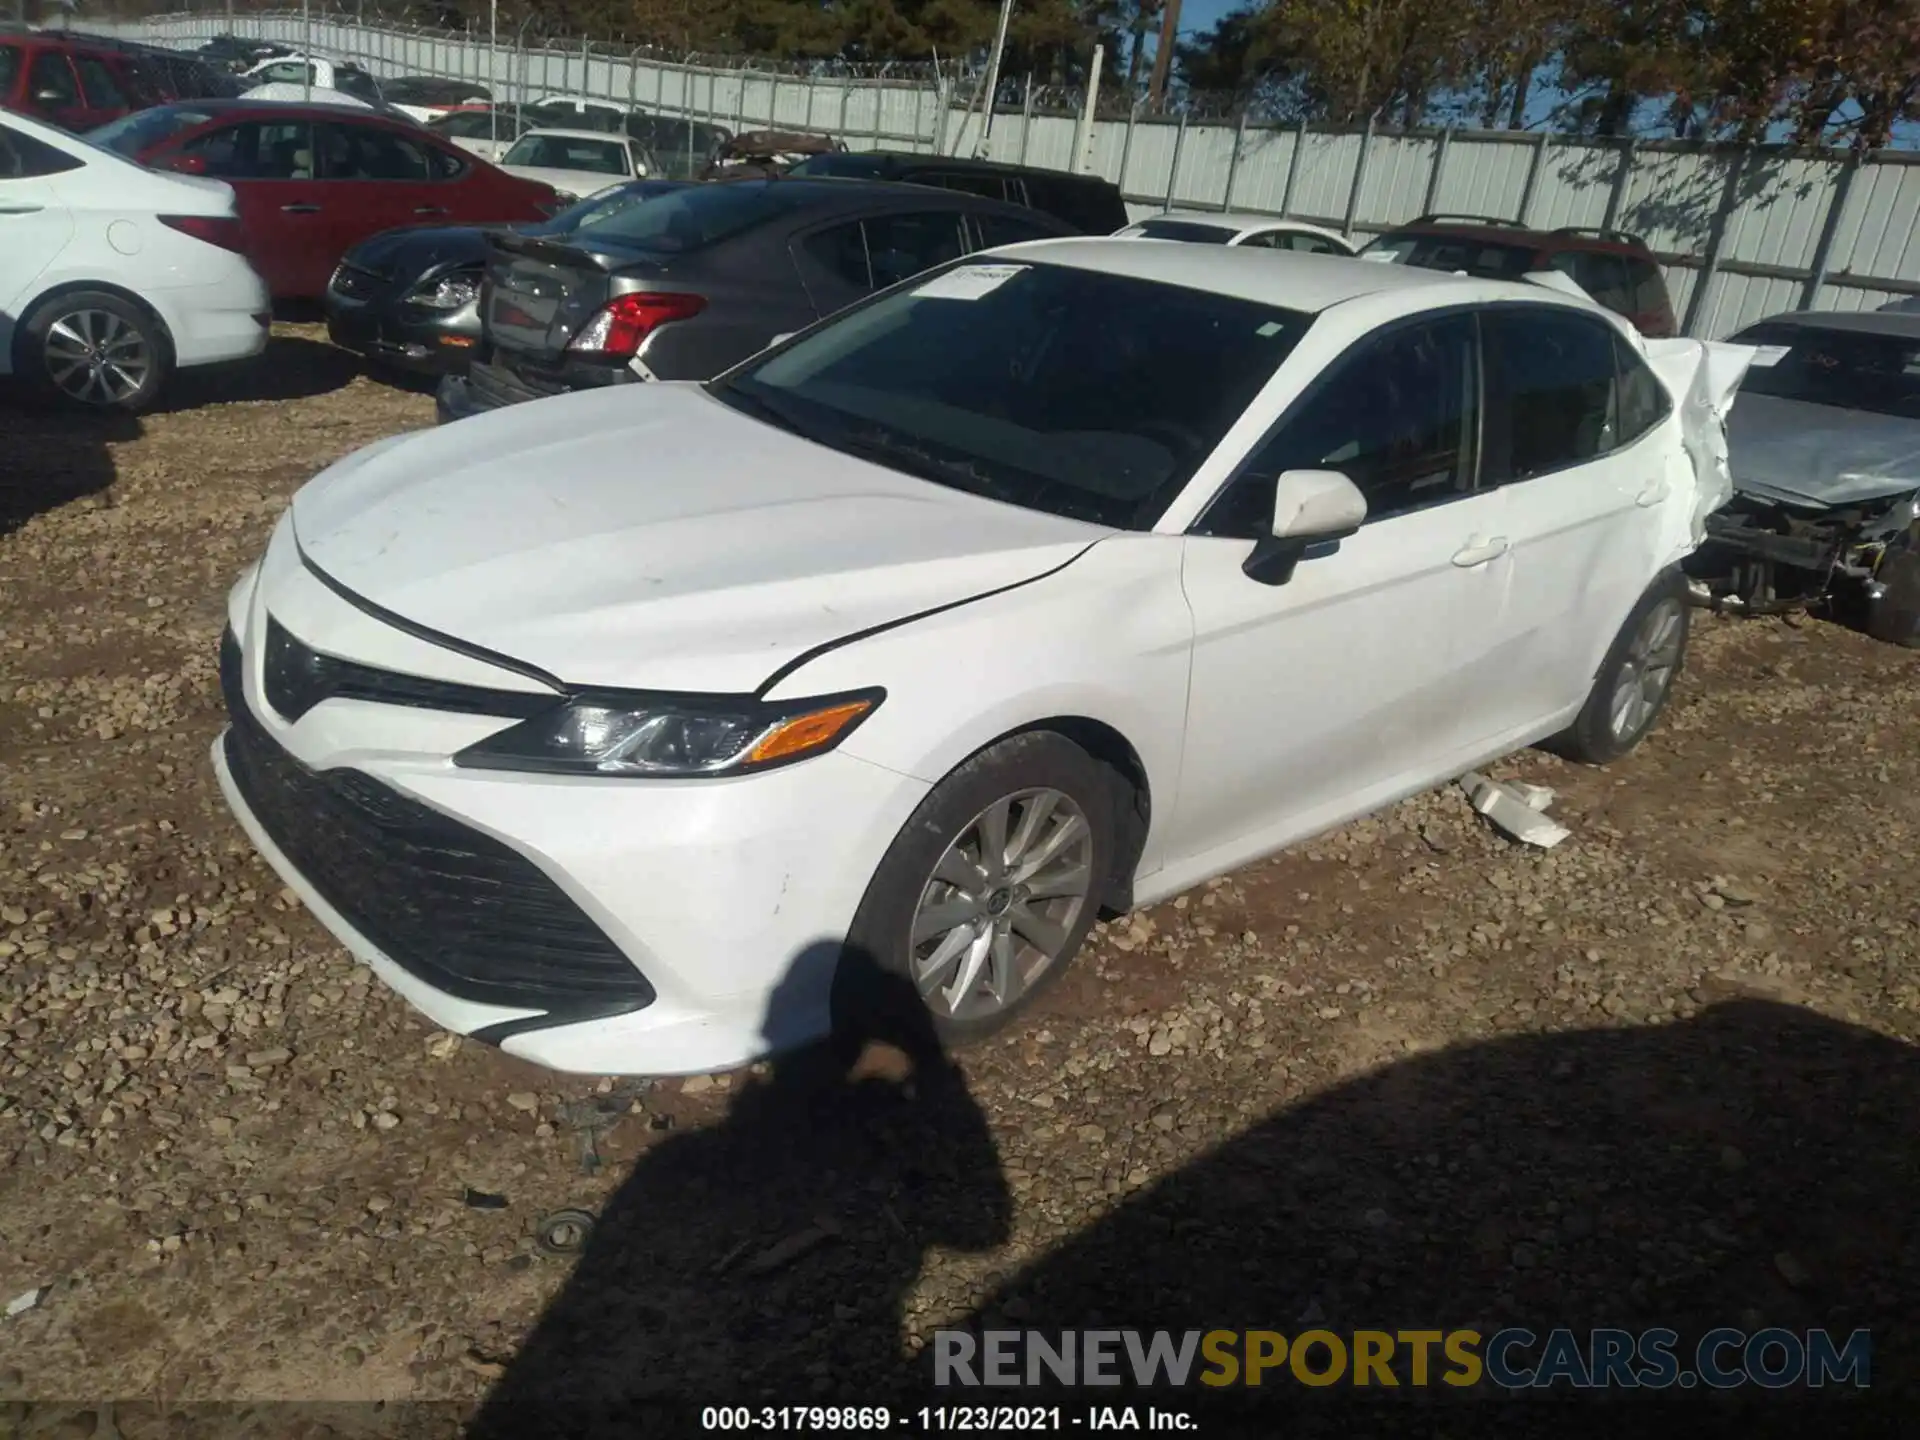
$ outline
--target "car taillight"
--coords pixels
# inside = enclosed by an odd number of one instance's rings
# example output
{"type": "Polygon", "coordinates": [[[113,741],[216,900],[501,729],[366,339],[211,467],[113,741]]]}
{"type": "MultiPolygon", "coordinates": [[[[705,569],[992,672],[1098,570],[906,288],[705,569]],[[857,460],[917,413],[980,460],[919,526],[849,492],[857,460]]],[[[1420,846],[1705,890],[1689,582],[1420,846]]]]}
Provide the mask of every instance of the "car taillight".
{"type": "Polygon", "coordinates": [[[226,217],[176,216],[157,216],[162,224],[200,240],[237,253],[245,254],[243,227],[238,219],[226,217]]]}
{"type": "Polygon", "coordinates": [[[569,352],[619,359],[632,359],[649,335],[661,325],[693,317],[702,312],[707,304],[704,297],[690,293],[663,292],[627,294],[616,298],[600,310],[568,346],[569,352]]]}

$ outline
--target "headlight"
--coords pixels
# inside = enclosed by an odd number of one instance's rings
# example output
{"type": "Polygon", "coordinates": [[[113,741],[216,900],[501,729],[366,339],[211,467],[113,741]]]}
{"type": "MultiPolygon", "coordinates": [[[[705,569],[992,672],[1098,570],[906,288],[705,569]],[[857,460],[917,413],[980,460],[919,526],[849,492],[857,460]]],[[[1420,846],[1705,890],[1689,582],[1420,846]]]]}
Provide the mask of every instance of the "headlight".
{"type": "Polygon", "coordinates": [[[478,277],[465,274],[456,274],[443,277],[430,284],[423,284],[408,296],[408,303],[435,310],[448,311],[458,310],[474,302],[477,296],[480,283],[478,277]]]}
{"type": "Polygon", "coordinates": [[[884,698],[884,691],[875,691],[783,703],[663,697],[643,700],[583,695],[511,727],[454,755],[455,764],[465,767],[611,776],[688,777],[737,774],[771,768],[832,750],[859,726],[884,698]]]}

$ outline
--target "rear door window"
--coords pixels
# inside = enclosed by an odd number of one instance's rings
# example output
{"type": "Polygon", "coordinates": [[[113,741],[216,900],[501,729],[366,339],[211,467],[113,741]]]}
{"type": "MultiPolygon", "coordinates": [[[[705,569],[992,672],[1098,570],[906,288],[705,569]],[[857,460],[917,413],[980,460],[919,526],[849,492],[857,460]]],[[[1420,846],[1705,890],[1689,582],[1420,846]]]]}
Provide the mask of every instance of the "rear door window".
{"type": "Polygon", "coordinates": [[[29,135],[0,125],[0,181],[39,178],[82,168],[84,162],[29,135]]]}
{"type": "Polygon", "coordinates": [[[873,289],[885,288],[929,268],[959,257],[967,249],[958,211],[941,210],[903,213],[870,218],[863,222],[873,289]]]}
{"type": "Polygon", "coordinates": [[[1615,335],[1615,343],[1619,390],[1619,446],[1631,444],[1663,421],[1671,408],[1668,395],[1643,358],[1632,349],[1624,338],[1615,335]]]}
{"type": "Polygon", "coordinates": [[[319,126],[321,177],[328,180],[422,182],[431,177],[427,148],[400,134],[370,126],[330,123],[319,126]]]}
{"type": "Polygon", "coordinates": [[[874,289],[864,232],[859,221],[849,223],[827,227],[806,237],[800,244],[808,257],[836,279],[860,290],[874,289]]]}
{"type": "Polygon", "coordinates": [[[926,171],[914,174],[910,177],[913,183],[931,185],[950,190],[996,200],[1008,199],[1006,187],[999,175],[960,171],[926,171]]]}
{"type": "Polygon", "coordinates": [[[1593,460],[1616,447],[1619,431],[1616,335],[1611,325],[1596,315],[1556,307],[1500,306],[1483,313],[1482,328],[1489,387],[1502,401],[1496,412],[1505,423],[1488,425],[1485,476],[1493,484],[1520,481],[1593,460]]]}
{"type": "Polygon", "coordinates": [[[1650,261],[1629,257],[1624,260],[1632,292],[1632,313],[1649,317],[1664,316],[1668,309],[1669,301],[1664,281],[1658,266],[1650,261]]]}

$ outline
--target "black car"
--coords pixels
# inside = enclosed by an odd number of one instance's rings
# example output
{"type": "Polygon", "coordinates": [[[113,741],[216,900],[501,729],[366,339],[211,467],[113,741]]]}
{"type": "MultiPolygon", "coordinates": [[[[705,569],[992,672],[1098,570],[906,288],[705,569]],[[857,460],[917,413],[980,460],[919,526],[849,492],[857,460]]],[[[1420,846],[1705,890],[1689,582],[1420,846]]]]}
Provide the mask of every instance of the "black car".
{"type": "MultiPolygon", "coordinates": [[[[332,343],[383,367],[432,376],[464,373],[482,332],[476,301],[487,252],[484,227],[424,225],[389,230],[367,238],[347,252],[331,278],[323,302],[332,343]]],[[[580,202],[547,220],[507,227],[519,233],[559,236],[632,205],[682,187],[677,181],[638,180],[580,202]]]]}
{"type": "Polygon", "coordinates": [[[1119,187],[1100,177],[965,158],[898,152],[821,154],[796,165],[789,173],[793,177],[838,177],[923,184],[999,200],[1046,213],[1085,235],[1110,235],[1131,221],[1119,187]]]}
{"type": "Polygon", "coordinates": [[[1074,233],[1055,219],[1002,202],[914,186],[784,178],[703,183],[578,227],[564,238],[491,231],[487,272],[479,295],[484,337],[467,376],[443,381],[437,404],[441,422],[541,396],[639,380],[699,380],[713,377],[786,333],[799,331],[871,293],[966,252],[1074,233]]]}
{"type": "Polygon", "coordinates": [[[264,60],[293,53],[288,47],[271,42],[226,34],[213,37],[199,46],[194,53],[217,65],[221,65],[236,73],[246,70],[264,60]]]}

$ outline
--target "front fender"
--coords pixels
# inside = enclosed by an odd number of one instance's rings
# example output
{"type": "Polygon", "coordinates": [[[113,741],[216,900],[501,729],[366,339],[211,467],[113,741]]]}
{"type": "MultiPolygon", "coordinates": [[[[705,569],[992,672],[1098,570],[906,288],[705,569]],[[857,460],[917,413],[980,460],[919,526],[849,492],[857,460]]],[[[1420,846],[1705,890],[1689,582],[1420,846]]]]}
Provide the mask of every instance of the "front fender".
{"type": "MultiPolygon", "coordinates": [[[[1131,533],[1101,541],[1075,562],[1046,578],[827,651],[786,678],[769,699],[879,686],[886,688],[887,700],[845,743],[849,755],[935,784],[972,755],[1007,734],[1059,720],[1090,720],[1119,734],[1141,762],[1155,818],[1171,814],[1177,796],[1193,638],[1192,618],[1180,585],[1181,537],[1131,533]]],[[[1148,874],[1159,865],[1155,833],[1149,834],[1137,873],[1148,874]]]]}

